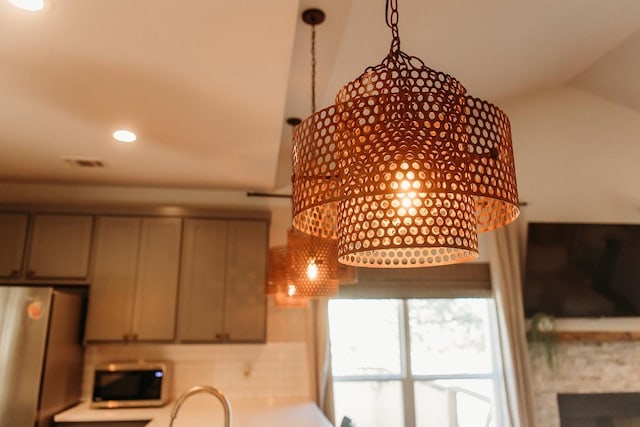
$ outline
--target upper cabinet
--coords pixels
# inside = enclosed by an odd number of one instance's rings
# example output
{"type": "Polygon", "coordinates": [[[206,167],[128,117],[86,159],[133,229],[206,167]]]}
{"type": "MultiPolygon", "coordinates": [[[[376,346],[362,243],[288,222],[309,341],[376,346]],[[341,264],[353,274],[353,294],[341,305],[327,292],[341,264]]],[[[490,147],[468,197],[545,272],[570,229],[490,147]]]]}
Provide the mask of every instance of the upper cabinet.
{"type": "Polygon", "coordinates": [[[88,285],[89,298],[85,335],[86,342],[178,342],[187,343],[210,342],[264,342],[266,338],[266,298],[264,290],[268,245],[269,215],[263,212],[234,212],[235,218],[227,219],[231,213],[197,212],[198,218],[165,216],[154,211],[138,213],[113,209],[103,213],[73,214],[8,211],[14,207],[7,206],[0,209],[0,283],[15,283],[65,285],[88,285]]]}
{"type": "Polygon", "coordinates": [[[224,331],[226,340],[241,341],[266,341],[266,308],[265,285],[266,270],[268,247],[268,227],[266,222],[246,221],[229,221],[227,227],[227,255],[225,297],[225,318],[224,331]]]}
{"type": "Polygon", "coordinates": [[[85,280],[88,274],[93,222],[93,217],[88,215],[36,214],[31,216],[30,227],[27,214],[19,214],[1,213],[0,218],[0,277],[7,279],[27,281],[50,280],[85,280]]]}
{"type": "Polygon", "coordinates": [[[100,217],[98,220],[86,333],[86,341],[172,341],[175,336],[175,323],[182,220],[177,218],[125,217],[100,217]]]}
{"type": "Polygon", "coordinates": [[[28,214],[22,214],[0,213],[0,277],[5,278],[17,278],[21,275],[28,220],[28,214]]]}
{"type": "Polygon", "coordinates": [[[178,317],[178,340],[182,342],[261,342],[265,341],[266,319],[266,303],[264,288],[266,265],[268,222],[263,220],[234,220],[186,219],[184,226],[178,317]]]}
{"type": "Polygon", "coordinates": [[[27,267],[25,274],[27,278],[42,279],[50,278],[63,279],[82,279],[87,277],[89,262],[93,223],[93,217],[86,215],[48,215],[38,214],[33,216],[33,220],[27,267]]]}

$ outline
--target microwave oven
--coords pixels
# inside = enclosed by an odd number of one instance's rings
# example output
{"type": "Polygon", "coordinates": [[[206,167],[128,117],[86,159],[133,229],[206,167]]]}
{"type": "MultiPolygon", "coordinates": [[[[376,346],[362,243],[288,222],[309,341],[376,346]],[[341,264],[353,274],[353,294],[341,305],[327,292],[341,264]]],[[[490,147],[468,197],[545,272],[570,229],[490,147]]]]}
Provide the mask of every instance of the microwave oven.
{"type": "Polygon", "coordinates": [[[90,407],[95,408],[123,408],[160,406],[165,405],[168,399],[170,374],[168,362],[116,362],[96,365],[94,371],[93,392],[90,407]]]}

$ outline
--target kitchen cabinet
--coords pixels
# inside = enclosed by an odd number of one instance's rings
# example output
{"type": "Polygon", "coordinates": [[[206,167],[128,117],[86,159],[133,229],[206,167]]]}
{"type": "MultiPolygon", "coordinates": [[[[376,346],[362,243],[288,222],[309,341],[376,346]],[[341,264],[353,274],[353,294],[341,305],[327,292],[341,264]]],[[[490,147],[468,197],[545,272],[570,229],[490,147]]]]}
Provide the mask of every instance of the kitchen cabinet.
{"type": "Polygon", "coordinates": [[[25,277],[36,279],[82,279],[87,277],[89,262],[93,223],[93,217],[89,215],[75,215],[37,214],[33,217],[25,277]]]}
{"type": "Polygon", "coordinates": [[[113,217],[106,216],[98,218],[93,263],[93,272],[90,289],[86,341],[172,341],[175,336],[175,323],[182,220],[178,218],[131,217],[113,217]]]}
{"type": "Polygon", "coordinates": [[[178,340],[182,342],[261,342],[265,341],[266,303],[264,291],[268,230],[267,220],[186,219],[184,226],[178,318],[178,340]]]}
{"type": "Polygon", "coordinates": [[[0,213],[0,277],[5,278],[16,278],[20,276],[22,269],[22,265],[26,236],[28,220],[27,214],[0,213]]]}
{"type": "Polygon", "coordinates": [[[93,217],[88,215],[38,214],[32,215],[30,223],[28,214],[1,213],[0,218],[0,277],[24,281],[59,280],[85,280],[88,274],[93,222],[93,217]]]}

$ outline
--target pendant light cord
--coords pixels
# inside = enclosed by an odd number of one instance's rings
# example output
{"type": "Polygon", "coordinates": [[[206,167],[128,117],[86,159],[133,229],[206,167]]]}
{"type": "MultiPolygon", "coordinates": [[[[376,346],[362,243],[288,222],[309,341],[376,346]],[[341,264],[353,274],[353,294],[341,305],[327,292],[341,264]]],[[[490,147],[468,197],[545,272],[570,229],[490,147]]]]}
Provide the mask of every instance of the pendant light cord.
{"type": "MultiPolygon", "coordinates": [[[[311,40],[311,104],[312,116],[316,111],[316,25],[312,23],[311,40]]],[[[315,262],[316,253],[315,248],[315,236],[310,236],[310,245],[311,259],[315,262]]]]}
{"type": "MultiPolygon", "coordinates": [[[[312,21],[311,25],[312,29],[311,34],[311,104],[312,116],[316,111],[316,23],[312,21]]],[[[309,261],[309,263],[312,259],[315,264],[316,262],[316,253],[315,242],[316,236],[309,236],[310,240],[310,246],[311,258],[309,261]]]]}
{"type": "Polygon", "coordinates": [[[311,104],[312,114],[316,113],[316,25],[314,24],[312,25],[311,40],[311,104]]]}
{"type": "Polygon", "coordinates": [[[312,114],[315,114],[316,110],[316,26],[322,23],[325,19],[325,13],[319,9],[312,8],[305,10],[302,14],[302,20],[307,24],[311,26],[311,104],[312,114]]]}

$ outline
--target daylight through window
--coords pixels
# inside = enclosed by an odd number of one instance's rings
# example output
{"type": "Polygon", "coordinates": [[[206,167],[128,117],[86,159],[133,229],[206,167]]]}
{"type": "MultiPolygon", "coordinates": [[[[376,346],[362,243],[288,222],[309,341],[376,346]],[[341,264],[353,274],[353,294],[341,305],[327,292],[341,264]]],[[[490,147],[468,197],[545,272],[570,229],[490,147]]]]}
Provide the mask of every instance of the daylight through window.
{"type": "Polygon", "coordinates": [[[373,300],[341,299],[330,300],[329,308],[331,346],[336,418],[337,427],[348,418],[357,427],[503,427],[501,408],[504,395],[496,348],[495,308],[490,298],[448,298],[444,299],[395,299],[373,300]]]}

